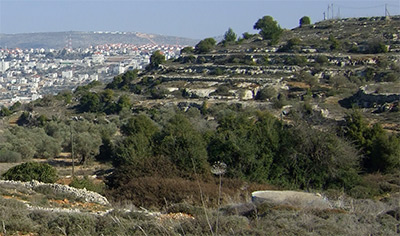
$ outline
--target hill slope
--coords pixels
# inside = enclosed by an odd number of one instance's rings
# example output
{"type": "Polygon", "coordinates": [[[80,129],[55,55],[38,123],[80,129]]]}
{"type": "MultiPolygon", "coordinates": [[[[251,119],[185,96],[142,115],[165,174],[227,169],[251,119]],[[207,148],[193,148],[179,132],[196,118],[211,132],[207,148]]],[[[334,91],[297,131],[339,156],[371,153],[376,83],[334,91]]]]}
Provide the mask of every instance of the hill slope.
{"type": "Polygon", "coordinates": [[[71,38],[72,47],[77,48],[86,48],[93,45],[112,44],[131,44],[138,45],[149,44],[184,45],[193,45],[199,40],[178,37],[132,32],[81,32],[73,31],[69,32],[54,32],[15,34],[0,34],[0,47],[17,48],[46,48],[60,49],[65,47],[71,38]]]}

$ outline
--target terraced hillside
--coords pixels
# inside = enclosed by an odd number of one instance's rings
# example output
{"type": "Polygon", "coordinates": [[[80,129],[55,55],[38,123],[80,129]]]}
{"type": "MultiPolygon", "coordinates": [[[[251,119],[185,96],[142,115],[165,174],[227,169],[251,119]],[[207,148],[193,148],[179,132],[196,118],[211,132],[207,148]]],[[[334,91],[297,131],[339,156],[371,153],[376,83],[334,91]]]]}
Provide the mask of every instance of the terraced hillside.
{"type": "MultiPolygon", "coordinates": [[[[145,71],[130,71],[114,77],[110,84],[95,82],[9,110],[3,109],[0,140],[0,161],[17,163],[30,161],[45,162],[57,167],[61,183],[96,189],[105,194],[111,205],[89,204],[76,195],[70,196],[52,190],[65,189],[80,193],[87,192],[52,184],[44,187],[36,182],[20,183],[1,181],[0,220],[3,234],[58,235],[316,235],[394,235],[400,232],[399,204],[400,136],[399,102],[400,92],[400,16],[390,18],[374,17],[320,22],[291,30],[284,30],[277,43],[257,35],[243,34],[243,38],[214,44],[212,39],[202,40],[196,47],[183,49],[178,59],[166,61],[160,52],[154,52],[145,71]],[[201,42],[208,42],[208,50],[199,50],[201,42]],[[135,207],[143,207],[160,213],[155,214],[135,207]],[[1,220],[13,217],[13,222],[1,220]]],[[[2,172],[15,164],[6,163],[2,172]]]]}
{"type": "MultiPolygon", "coordinates": [[[[353,99],[350,103],[342,102],[340,107],[338,101],[356,94],[361,86],[378,85],[383,88],[398,86],[400,67],[400,16],[388,18],[380,17],[358,18],[324,21],[284,31],[278,44],[272,45],[258,35],[226,44],[220,43],[207,54],[183,53],[179,59],[167,62],[152,70],[140,73],[138,79],[134,80],[131,85],[139,96],[133,98],[142,106],[151,106],[161,101],[148,98],[161,99],[163,103],[202,104],[206,99],[208,103],[237,103],[247,106],[269,107],[273,108],[305,102],[320,110],[328,110],[324,114],[338,120],[342,119],[344,112],[343,107],[348,108],[355,105],[376,110],[387,103],[391,103],[390,107],[397,107],[397,99],[367,102],[361,99],[353,99]]],[[[384,114],[375,118],[385,123],[389,121],[384,114]]],[[[398,132],[399,126],[393,125],[398,132]]]]}

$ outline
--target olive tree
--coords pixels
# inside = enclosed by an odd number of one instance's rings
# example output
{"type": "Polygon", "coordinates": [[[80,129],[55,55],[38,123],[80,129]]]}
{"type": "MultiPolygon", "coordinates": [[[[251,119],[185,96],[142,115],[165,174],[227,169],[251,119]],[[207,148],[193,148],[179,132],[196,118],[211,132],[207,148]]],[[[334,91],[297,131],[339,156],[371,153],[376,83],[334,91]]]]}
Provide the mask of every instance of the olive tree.
{"type": "Polygon", "coordinates": [[[278,42],[281,35],[283,31],[276,21],[270,16],[264,16],[264,17],[258,20],[255,24],[253,28],[259,30],[260,30],[260,35],[266,40],[271,40],[270,42],[271,44],[275,44],[278,42]]]}

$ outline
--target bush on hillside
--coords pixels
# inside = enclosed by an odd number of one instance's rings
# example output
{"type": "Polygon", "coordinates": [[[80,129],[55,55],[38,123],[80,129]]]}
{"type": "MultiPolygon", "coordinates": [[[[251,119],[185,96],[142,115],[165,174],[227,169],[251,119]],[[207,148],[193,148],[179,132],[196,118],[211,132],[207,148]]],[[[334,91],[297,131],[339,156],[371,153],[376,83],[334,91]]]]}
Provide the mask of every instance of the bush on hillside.
{"type": "Polygon", "coordinates": [[[253,28],[259,30],[260,30],[260,34],[263,38],[265,40],[270,40],[270,44],[272,45],[277,44],[281,35],[283,31],[276,21],[270,16],[264,16],[264,17],[258,20],[255,24],[253,28]]]}
{"type": "Polygon", "coordinates": [[[7,180],[23,181],[25,182],[35,180],[42,182],[49,183],[54,183],[58,179],[57,172],[55,168],[46,163],[28,162],[16,166],[11,168],[5,173],[3,174],[3,178],[7,180]]]}
{"type": "Polygon", "coordinates": [[[195,52],[199,54],[206,53],[208,53],[215,47],[216,43],[215,39],[211,38],[207,38],[205,39],[200,41],[195,47],[195,52]]]}

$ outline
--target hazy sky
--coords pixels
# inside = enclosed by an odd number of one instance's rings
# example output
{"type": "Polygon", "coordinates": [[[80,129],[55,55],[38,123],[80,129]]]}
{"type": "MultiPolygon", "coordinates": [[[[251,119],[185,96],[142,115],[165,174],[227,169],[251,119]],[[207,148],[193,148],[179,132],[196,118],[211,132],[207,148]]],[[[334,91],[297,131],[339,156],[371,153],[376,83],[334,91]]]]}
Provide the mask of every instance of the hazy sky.
{"type": "Polygon", "coordinates": [[[310,16],[313,22],[323,20],[323,12],[327,10],[327,5],[333,3],[335,16],[340,12],[340,17],[370,16],[385,15],[385,3],[391,15],[400,15],[400,0],[358,0],[336,1],[314,0],[282,0],[278,1],[268,0],[175,0],[78,0],[0,0],[0,33],[20,33],[66,31],[130,31],[188,37],[198,39],[221,35],[230,27],[239,35],[245,32],[256,32],[252,29],[255,22],[263,16],[270,15],[276,19],[283,28],[293,28],[297,26],[300,18],[305,15],[310,16]]]}

